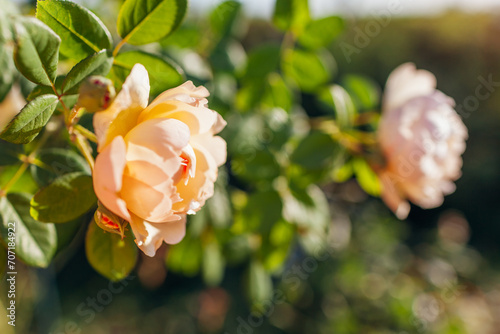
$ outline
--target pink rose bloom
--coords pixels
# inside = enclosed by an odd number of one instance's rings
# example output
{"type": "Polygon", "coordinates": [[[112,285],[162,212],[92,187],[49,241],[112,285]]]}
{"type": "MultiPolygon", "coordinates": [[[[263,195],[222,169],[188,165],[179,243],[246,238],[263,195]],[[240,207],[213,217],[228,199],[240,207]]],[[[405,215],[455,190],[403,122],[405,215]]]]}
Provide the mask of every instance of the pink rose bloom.
{"type": "Polygon", "coordinates": [[[436,89],[436,77],[426,70],[417,70],[414,64],[406,63],[394,70],[388,79],[383,102],[383,110],[378,132],[378,138],[382,152],[386,160],[386,164],[379,172],[382,185],[382,198],[388,207],[401,219],[406,218],[410,209],[409,200],[423,208],[433,208],[441,205],[445,196],[455,191],[454,181],[461,177],[462,155],[466,147],[467,129],[454,109],[454,100],[436,89]]]}
{"type": "Polygon", "coordinates": [[[95,165],[93,179],[95,192],[101,204],[116,215],[129,222],[139,247],[147,256],[154,256],[163,241],[172,244],[180,242],[185,234],[186,214],[195,214],[213,194],[218,168],[226,161],[226,142],[220,137],[215,135],[223,129],[226,123],[218,113],[207,108],[207,97],[209,93],[203,86],[195,87],[191,81],[162,93],[148,106],[149,90],[149,80],[147,71],[142,65],[136,64],[123,85],[122,89],[109,108],[94,115],[94,126],[98,142],[98,154],[95,165]]]}
{"type": "Polygon", "coordinates": [[[10,123],[26,104],[26,101],[22,95],[20,89],[18,85],[14,85],[9,92],[2,102],[0,102],[0,132],[4,130],[6,126],[10,123]]]}

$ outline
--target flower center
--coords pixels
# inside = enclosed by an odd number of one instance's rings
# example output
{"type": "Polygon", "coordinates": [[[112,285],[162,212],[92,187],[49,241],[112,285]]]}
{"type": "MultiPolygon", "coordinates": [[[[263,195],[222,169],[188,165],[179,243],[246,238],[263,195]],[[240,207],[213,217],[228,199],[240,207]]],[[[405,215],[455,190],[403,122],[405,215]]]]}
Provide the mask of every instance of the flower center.
{"type": "Polygon", "coordinates": [[[188,145],[188,146],[184,148],[180,155],[181,161],[181,179],[185,180],[185,184],[187,185],[190,178],[195,176],[196,162],[196,157],[194,151],[190,145],[188,145]]]}

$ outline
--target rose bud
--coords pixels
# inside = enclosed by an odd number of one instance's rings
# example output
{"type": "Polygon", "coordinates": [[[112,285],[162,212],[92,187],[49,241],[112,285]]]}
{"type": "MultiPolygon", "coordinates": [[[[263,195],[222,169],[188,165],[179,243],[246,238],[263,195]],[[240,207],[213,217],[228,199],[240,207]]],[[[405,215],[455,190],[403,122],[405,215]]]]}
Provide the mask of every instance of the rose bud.
{"type": "Polygon", "coordinates": [[[79,96],[77,104],[80,107],[84,108],[91,113],[100,111],[108,108],[111,104],[115,97],[116,92],[112,81],[101,76],[89,76],[82,84],[79,89],[79,96]]]}

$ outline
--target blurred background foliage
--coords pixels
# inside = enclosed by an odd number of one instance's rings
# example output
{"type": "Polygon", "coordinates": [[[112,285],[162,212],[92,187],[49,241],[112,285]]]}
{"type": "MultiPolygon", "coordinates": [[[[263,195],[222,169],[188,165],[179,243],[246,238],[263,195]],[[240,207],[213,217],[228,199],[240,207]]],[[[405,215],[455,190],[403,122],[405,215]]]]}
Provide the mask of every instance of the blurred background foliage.
{"type": "MultiPolygon", "coordinates": [[[[500,95],[494,91],[464,118],[470,137],[464,159],[463,176],[457,183],[457,189],[439,209],[425,210],[413,207],[407,222],[398,221],[377,197],[380,187],[367,163],[363,144],[370,144],[380,106],[381,92],[388,74],[399,64],[409,61],[436,74],[439,89],[454,98],[460,107],[474,93],[482,78],[500,81],[499,18],[492,14],[466,14],[454,11],[434,17],[412,18],[391,17],[365,44],[355,44],[366,27],[380,21],[375,18],[342,19],[335,16],[311,20],[303,1],[278,1],[274,21],[247,18],[240,4],[229,0],[205,13],[191,11],[181,28],[160,43],[146,46],[145,50],[170,60],[177,70],[168,76],[152,59],[143,60],[157,86],[151,94],[158,94],[165,86],[178,84],[177,72],[211,91],[209,106],[223,115],[229,124],[222,134],[228,143],[229,162],[221,169],[215,195],[203,210],[189,220],[187,237],[177,246],[163,246],[155,259],[140,254],[138,265],[130,277],[112,286],[89,267],[82,242],[86,227],[79,221],[58,226],[59,250],[54,262],[47,270],[18,266],[18,321],[15,333],[394,333],[498,333],[500,308],[500,228],[496,222],[500,215],[496,200],[500,190],[499,115],[500,95]],[[316,119],[335,118],[339,127],[315,129],[316,119]],[[346,45],[359,50],[346,57],[346,45]]],[[[112,28],[116,20],[118,1],[94,1],[88,5],[112,28]]],[[[119,85],[127,74],[112,70],[110,75],[119,85]]],[[[3,169],[0,184],[9,181],[9,169],[3,169]]],[[[17,186],[25,192],[32,182],[29,178],[17,186]]],[[[34,7],[27,4],[21,10],[33,15],[34,7]]],[[[14,333],[2,321],[2,333],[14,333]]]]}

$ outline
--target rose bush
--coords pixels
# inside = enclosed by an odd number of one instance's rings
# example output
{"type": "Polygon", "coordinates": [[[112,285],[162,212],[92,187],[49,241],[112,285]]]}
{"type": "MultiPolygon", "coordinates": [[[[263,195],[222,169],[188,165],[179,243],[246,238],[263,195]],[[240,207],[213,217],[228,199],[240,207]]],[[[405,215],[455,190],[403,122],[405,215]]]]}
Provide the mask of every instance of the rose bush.
{"type": "MultiPolygon", "coordinates": [[[[185,235],[186,214],[195,214],[213,194],[218,168],[226,161],[226,142],[220,137],[215,135],[223,129],[226,123],[218,113],[207,108],[207,97],[209,93],[203,86],[196,87],[189,81],[178,87],[168,90],[161,94],[148,106],[149,88],[148,74],[143,65],[136,64],[123,85],[122,89],[109,108],[94,115],[94,127],[98,142],[98,155],[96,160],[93,178],[95,192],[100,202],[109,210],[129,223],[135,236],[137,245],[146,255],[153,256],[164,240],[168,244],[178,243],[185,235]]],[[[117,223],[109,222],[113,228],[117,223]]]]}
{"type": "Polygon", "coordinates": [[[382,198],[391,210],[402,220],[407,216],[410,208],[408,200],[424,208],[433,208],[442,204],[444,195],[452,193],[455,189],[454,181],[460,177],[462,162],[461,154],[465,151],[465,141],[468,135],[467,129],[454,109],[454,100],[436,89],[436,77],[426,70],[417,70],[414,64],[406,63],[394,70],[388,78],[383,103],[383,110],[378,131],[378,139],[385,161],[385,166],[378,171],[382,184],[382,198]]]}

